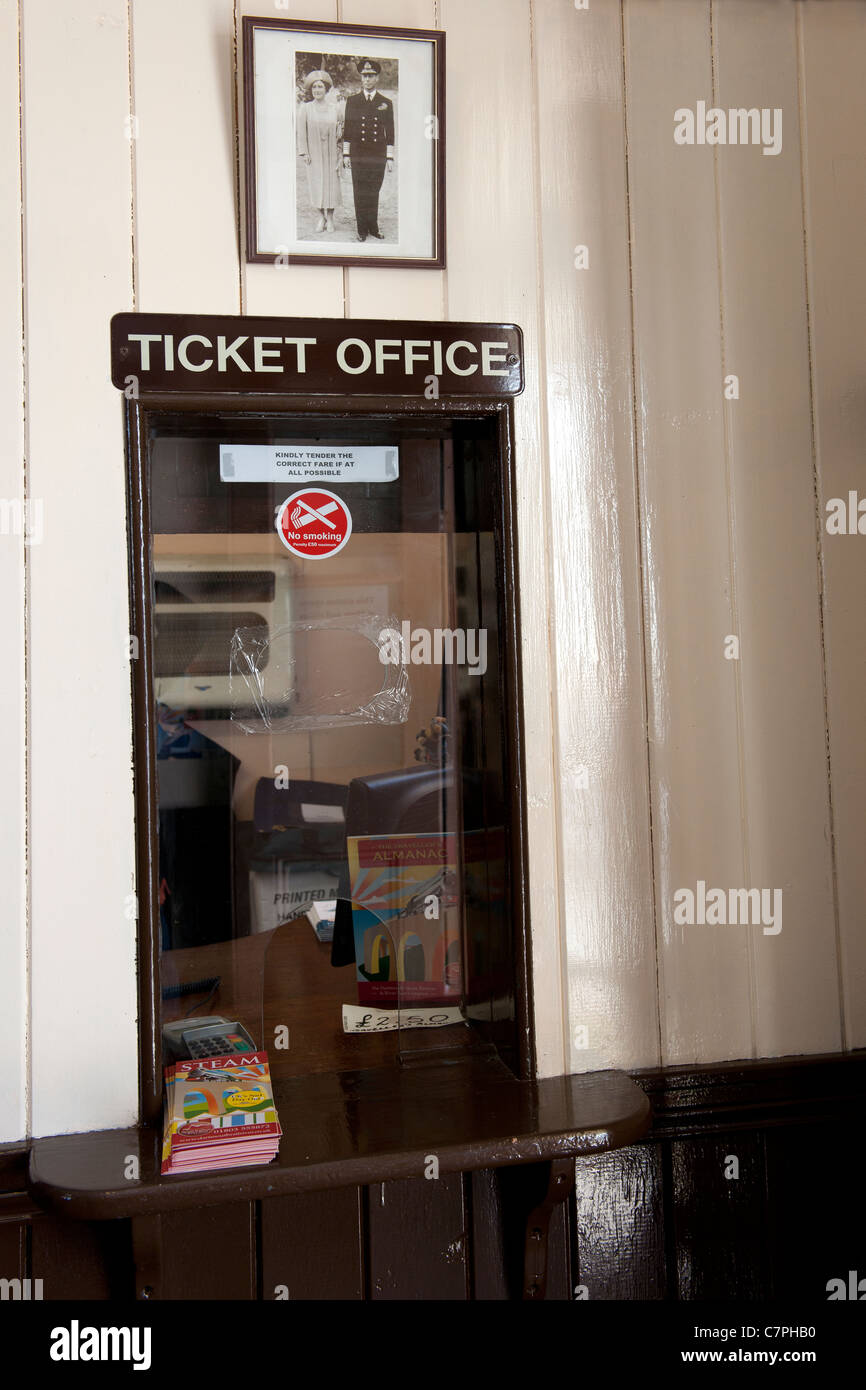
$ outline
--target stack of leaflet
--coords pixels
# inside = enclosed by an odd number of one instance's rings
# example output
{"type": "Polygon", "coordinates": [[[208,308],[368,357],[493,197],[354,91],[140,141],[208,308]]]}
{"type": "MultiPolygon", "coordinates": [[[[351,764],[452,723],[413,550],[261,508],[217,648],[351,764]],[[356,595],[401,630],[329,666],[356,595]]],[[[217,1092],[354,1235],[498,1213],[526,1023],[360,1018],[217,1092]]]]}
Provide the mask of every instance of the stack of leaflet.
{"type": "Polygon", "coordinates": [[[165,1174],[265,1164],[273,1160],[278,1151],[281,1132],[274,1101],[266,1051],[179,1061],[165,1069],[164,1130],[161,1172],[165,1174]]]}
{"type": "Polygon", "coordinates": [[[325,943],[332,943],[334,934],[334,922],[336,910],[336,899],[315,901],[306,912],[307,918],[313,927],[316,936],[319,941],[325,943]]]}

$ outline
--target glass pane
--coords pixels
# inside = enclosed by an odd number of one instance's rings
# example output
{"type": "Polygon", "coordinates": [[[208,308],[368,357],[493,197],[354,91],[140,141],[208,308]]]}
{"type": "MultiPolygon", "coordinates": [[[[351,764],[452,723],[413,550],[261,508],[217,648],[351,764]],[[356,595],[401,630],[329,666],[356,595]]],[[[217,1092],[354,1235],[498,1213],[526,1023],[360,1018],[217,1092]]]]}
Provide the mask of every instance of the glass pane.
{"type": "MultiPolygon", "coordinates": [[[[335,917],[339,934],[341,917],[351,930],[353,904],[346,898],[328,904],[312,931],[308,916],[297,917],[269,933],[262,963],[262,983],[260,1036],[268,1052],[274,1080],[325,1072],[346,1072],[398,1063],[408,1027],[413,1032],[413,1053],[427,1058],[441,1050],[446,1041],[472,1047],[470,1028],[455,1004],[448,1009],[427,1004],[408,1019],[403,1018],[398,1008],[357,1003],[355,962],[350,958],[342,965],[332,969],[329,927],[335,917]]],[[[369,957],[375,969],[387,973],[392,965],[389,921],[365,909],[365,926],[370,935],[369,957]]]]}
{"type": "Polygon", "coordinates": [[[163,1022],[213,1016],[237,1025],[269,1052],[275,1077],[417,1061],[447,1049],[497,1048],[507,1061],[514,1056],[514,974],[507,852],[507,759],[501,685],[497,463],[494,422],[256,419],[239,416],[166,416],[153,419],[149,438],[154,696],[157,745],[163,1022]],[[279,476],[279,451],[308,442],[312,459],[339,444],[343,475],[305,482],[279,476]],[[329,524],[347,515],[346,539],[325,555],[298,553],[285,543],[309,525],[329,544],[329,524]],[[357,458],[364,480],[352,480],[357,458]]]}

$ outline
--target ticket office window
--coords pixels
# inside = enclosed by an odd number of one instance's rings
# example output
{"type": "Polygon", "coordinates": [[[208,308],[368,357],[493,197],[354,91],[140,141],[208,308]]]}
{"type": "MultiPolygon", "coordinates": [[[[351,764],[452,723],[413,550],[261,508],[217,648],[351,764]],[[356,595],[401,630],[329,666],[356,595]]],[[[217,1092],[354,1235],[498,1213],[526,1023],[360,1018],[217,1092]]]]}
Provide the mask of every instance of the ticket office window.
{"type": "Polygon", "coordinates": [[[150,651],[139,702],[140,746],[148,745],[152,826],[146,851],[152,892],[151,943],[157,978],[154,1039],[170,1021],[216,1015],[238,1022],[269,1055],[275,1078],[385,1066],[453,1053],[495,1052],[516,1072],[527,1069],[520,1042],[525,994],[515,859],[516,701],[509,643],[508,538],[503,531],[503,414],[339,417],[140,410],[143,624],[150,651]],[[285,537],[329,536],[327,511],[345,523],[342,507],[352,520],[346,543],[320,556],[286,544],[285,537]],[[308,487],[325,487],[335,504],[300,499],[286,510],[286,500],[308,487]],[[299,450],[315,476],[297,473],[299,450]],[[347,461],[333,472],[334,449],[347,461]]]}

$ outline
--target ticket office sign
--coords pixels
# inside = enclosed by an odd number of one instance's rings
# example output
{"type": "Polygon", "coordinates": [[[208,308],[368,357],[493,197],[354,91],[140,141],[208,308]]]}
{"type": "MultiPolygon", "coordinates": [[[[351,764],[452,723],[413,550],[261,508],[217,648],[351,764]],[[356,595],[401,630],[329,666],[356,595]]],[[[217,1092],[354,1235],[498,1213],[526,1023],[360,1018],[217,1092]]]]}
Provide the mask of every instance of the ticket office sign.
{"type": "Polygon", "coordinates": [[[112,383],[132,399],[143,393],[218,394],[222,393],[375,395],[382,396],[505,398],[520,394],[524,385],[522,332],[515,324],[329,319],[120,313],[111,320],[112,383]]]}

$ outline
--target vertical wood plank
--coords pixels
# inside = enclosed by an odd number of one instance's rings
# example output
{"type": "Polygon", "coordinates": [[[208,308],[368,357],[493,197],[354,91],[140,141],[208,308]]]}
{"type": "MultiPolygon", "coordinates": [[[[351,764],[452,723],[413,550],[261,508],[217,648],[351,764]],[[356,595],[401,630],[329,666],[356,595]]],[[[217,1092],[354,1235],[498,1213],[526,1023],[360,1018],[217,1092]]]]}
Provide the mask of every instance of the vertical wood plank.
{"type": "Polygon", "coordinates": [[[48,1301],[87,1300],[134,1300],[134,1275],[129,1221],[75,1222],[47,1217],[33,1222],[31,1229],[31,1278],[43,1280],[43,1300],[48,1301]]]}
{"type": "Polygon", "coordinates": [[[848,1285],[849,1271],[856,1270],[860,1279],[864,1277],[863,1251],[866,1246],[866,1213],[862,1199],[862,1149],[851,1131],[850,1142],[834,1147],[828,1171],[823,1162],[825,1126],[806,1125],[769,1128],[765,1135],[769,1213],[768,1242],[773,1268],[773,1297],[827,1301],[829,1280],[842,1278],[848,1285]],[[808,1255],[804,1257],[804,1211],[809,1209],[810,1194],[820,1194],[821,1219],[808,1222],[808,1255]]]}
{"type": "Polygon", "coordinates": [[[809,286],[813,396],[818,484],[818,528],[824,595],[824,631],[838,904],[844,1046],[852,1049],[866,1045],[866,936],[861,928],[866,891],[866,861],[862,844],[866,805],[866,740],[863,735],[862,691],[866,685],[866,544],[863,534],[828,535],[826,505],[832,499],[866,495],[863,477],[862,337],[866,305],[866,265],[862,251],[862,229],[866,215],[866,155],[861,137],[866,115],[866,95],[862,78],[866,56],[866,8],[833,0],[821,5],[809,0],[799,7],[804,208],[809,286]]]}
{"type": "Polygon", "coordinates": [[[451,1174],[432,1181],[421,1177],[379,1184],[368,1189],[370,1295],[371,1301],[406,1300],[463,1300],[467,1299],[467,1226],[461,1174],[451,1174]]]}
{"type": "Polygon", "coordinates": [[[289,1300],[361,1300],[364,1296],[364,1260],[363,1189],[353,1188],[268,1199],[261,1203],[261,1225],[262,1299],[274,1299],[285,1287],[289,1300]]]}
{"type": "Polygon", "coordinates": [[[518,540],[519,545],[524,734],[526,769],[536,1054],[539,1076],[559,1074],[568,1069],[567,1025],[562,986],[564,953],[556,746],[555,665],[557,646],[548,538],[552,532],[549,471],[541,423],[544,387],[539,320],[537,193],[533,123],[531,44],[528,0],[441,0],[438,23],[447,33],[448,126],[450,149],[447,165],[448,260],[446,317],[517,322],[525,333],[526,390],[515,406],[518,540]]]}
{"type": "Polygon", "coordinates": [[[475,1301],[500,1301],[509,1299],[507,1260],[501,1193],[497,1170],[479,1170],[467,1175],[470,1184],[472,1221],[471,1230],[472,1296],[475,1301]]]}
{"type": "Polygon", "coordinates": [[[662,1145],[644,1144],[606,1154],[576,1160],[575,1202],[577,1211],[578,1265],[574,1282],[586,1287],[588,1300],[658,1300],[666,1298],[662,1145]]]}
{"type": "Polygon", "coordinates": [[[75,0],[53,10],[49,24],[39,0],[23,0],[23,109],[25,144],[26,343],[31,494],[45,500],[44,541],[31,549],[30,712],[32,917],[33,1129],[35,1135],[130,1124],[137,1116],[136,943],[126,540],[121,402],[108,377],[108,333],[111,314],[132,307],[128,33],[126,0],[106,0],[97,7],[75,0]],[[74,1039],[77,1075],[100,1077],[99,1086],[71,1086],[57,1049],[59,1037],[74,1039]]]}
{"type": "Polygon", "coordinates": [[[158,1213],[131,1218],[130,1224],[130,1236],[134,1269],[135,1300],[159,1300],[163,1295],[163,1261],[162,1216],[158,1213]]]}
{"type": "Polygon", "coordinates": [[[544,293],[544,338],[551,515],[564,520],[550,532],[555,610],[559,791],[563,843],[568,845],[561,868],[567,928],[568,1070],[656,1064],[658,1060],[658,1025],[641,612],[640,559],[635,490],[631,338],[620,6],[594,6],[578,12],[570,0],[535,7],[534,45],[541,177],[539,229],[544,293]],[[588,248],[588,268],[576,268],[576,247],[588,248]]]}
{"type": "Polygon", "coordinates": [[[712,83],[708,5],[625,0],[625,38],[628,155],[636,373],[635,403],[639,447],[653,837],[655,861],[662,1063],[751,1056],[753,1048],[748,934],[753,928],[674,924],[674,893],[679,889],[746,886],[741,822],[740,757],[735,663],[724,659],[724,640],[733,630],[720,338],[716,205],[712,147],[674,143],[674,110],[708,98],[712,83]]]}
{"type": "Polygon", "coordinates": [[[548,1235],[546,1301],[572,1301],[571,1257],[571,1226],[573,1211],[572,1199],[558,1203],[551,1214],[548,1235]]]}
{"type": "Polygon", "coordinates": [[[671,1145],[672,1187],[672,1215],[677,1267],[677,1298],[682,1301],[719,1299],[765,1300],[773,1296],[768,1246],[764,1135],[758,1130],[744,1130],[733,1134],[673,1141],[671,1145]],[[732,1172],[731,1159],[739,1160],[738,1176],[725,1177],[726,1168],[732,1172]]]}
{"type": "Polygon", "coordinates": [[[746,886],[779,889],[783,916],[778,935],[750,928],[755,967],[757,1056],[836,1050],[841,1046],[823,688],[823,663],[810,410],[809,356],[801,202],[795,7],[768,0],[735,0],[715,7],[716,104],[726,110],[755,107],[782,111],[782,149],[769,157],[758,147],[720,147],[717,151],[723,295],[724,372],[738,375],[740,399],[726,402],[734,542],[734,627],[741,639],[738,673],[742,702],[743,803],[747,829],[746,886]]]}
{"type": "MultiPolygon", "coordinates": [[[[341,317],[344,313],[344,273],[342,268],[329,266],[297,266],[250,264],[242,262],[243,312],[251,315],[262,314],[299,316],[341,317]]],[[[261,0],[240,0],[236,34],[238,108],[241,125],[240,187],[243,208],[246,153],[243,136],[244,85],[243,80],[243,53],[241,17],[248,14],[260,16],[264,13],[261,0]]],[[[335,22],[338,18],[338,0],[291,0],[287,7],[274,12],[274,17],[335,22]]],[[[241,222],[241,245],[246,244],[244,212],[241,222]]]]}
{"type": "Polygon", "coordinates": [[[0,1142],[14,1141],[27,1133],[27,1039],[29,1027],[27,958],[25,750],[26,746],[25,669],[25,548],[25,542],[39,535],[39,499],[28,505],[25,466],[22,293],[21,188],[19,109],[19,43],[18,10],[15,0],[4,0],[0,8],[0,177],[5,192],[0,212],[0,381],[0,496],[4,510],[0,546],[0,648],[4,655],[0,691],[0,764],[4,769],[0,816],[5,830],[0,841],[0,883],[2,887],[0,938],[4,966],[0,976],[0,1054],[4,1059],[4,1103],[0,1110],[0,1142]]]}
{"type": "Polygon", "coordinates": [[[133,127],[136,183],[136,308],[147,311],[237,313],[240,306],[239,243],[234,99],[233,0],[185,0],[181,6],[170,0],[132,0],[133,127]]]}
{"type": "MultiPolygon", "coordinates": [[[[441,319],[443,315],[444,275],[443,271],[366,267],[352,267],[347,270],[347,317],[395,317],[411,319],[441,319]]],[[[341,17],[343,22],[421,29],[436,29],[435,0],[342,0],[341,17]]],[[[454,146],[446,139],[446,153],[460,158],[460,131],[454,130],[454,146]]],[[[401,158],[400,149],[395,149],[397,160],[401,158]]]]}
{"type": "Polygon", "coordinates": [[[29,1277],[26,1268],[26,1234],[28,1227],[25,1223],[8,1222],[0,1225],[0,1279],[22,1279],[29,1277]]]}
{"type": "Polygon", "coordinates": [[[161,1296],[162,1300],[255,1300],[257,1296],[256,1273],[256,1203],[236,1202],[219,1206],[165,1213],[161,1216],[162,1232],[162,1267],[163,1281],[161,1296]]]}

